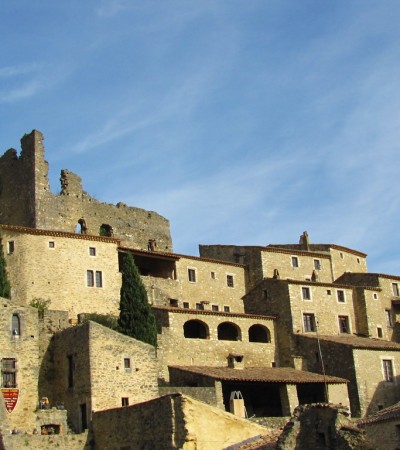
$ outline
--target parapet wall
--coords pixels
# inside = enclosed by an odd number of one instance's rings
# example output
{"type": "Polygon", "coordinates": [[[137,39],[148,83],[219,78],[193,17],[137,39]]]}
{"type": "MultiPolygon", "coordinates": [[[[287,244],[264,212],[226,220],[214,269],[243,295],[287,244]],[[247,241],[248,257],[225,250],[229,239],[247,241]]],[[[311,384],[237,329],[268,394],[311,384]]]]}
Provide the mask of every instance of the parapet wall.
{"type": "Polygon", "coordinates": [[[24,136],[21,140],[22,151],[19,157],[15,149],[8,150],[0,159],[0,223],[5,224],[71,232],[75,232],[78,225],[79,232],[95,235],[108,235],[120,239],[122,243],[134,248],[147,249],[150,241],[155,242],[156,248],[163,251],[172,251],[172,242],[170,232],[169,221],[155,212],[128,206],[122,203],[115,205],[100,202],[83,191],[81,177],[67,170],[61,170],[61,191],[59,195],[51,194],[48,177],[48,164],[44,159],[43,135],[38,131],[34,130],[29,134],[24,136]]]}

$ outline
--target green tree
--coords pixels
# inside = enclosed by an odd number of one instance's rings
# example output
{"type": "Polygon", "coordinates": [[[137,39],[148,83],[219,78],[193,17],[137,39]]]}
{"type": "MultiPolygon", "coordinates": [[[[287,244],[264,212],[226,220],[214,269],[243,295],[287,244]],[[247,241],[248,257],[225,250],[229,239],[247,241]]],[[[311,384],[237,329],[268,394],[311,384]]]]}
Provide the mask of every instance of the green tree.
{"type": "Polygon", "coordinates": [[[118,321],[119,331],[124,334],[155,346],[157,342],[157,330],[154,315],[148,302],[147,293],[131,254],[125,254],[122,263],[122,280],[120,306],[120,313],[118,321]]]}
{"type": "Polygon", "coordinates": [[[9,300],[10,296],[10,285],[6,269],[6,262],[4,257],[3,248],[1,244],[0,247],[0,297],[8,298],[9,300]]]}

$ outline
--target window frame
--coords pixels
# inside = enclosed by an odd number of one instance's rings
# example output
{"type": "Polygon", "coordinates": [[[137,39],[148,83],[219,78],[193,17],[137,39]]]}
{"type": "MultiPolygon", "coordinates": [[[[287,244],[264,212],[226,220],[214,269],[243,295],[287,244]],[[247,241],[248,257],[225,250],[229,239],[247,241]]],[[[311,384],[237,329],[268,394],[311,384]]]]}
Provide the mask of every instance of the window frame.
{"type": "Polygon", "coordinates": [[[345,303],[346,303],[346,295],[344,290],[343,289],[340,289],[336,290],[336,298],[337,302],[342,304],[345,303]]]}
{"type": "Polygon", "coordinates": [[[318,270],[318,271],[322,270],[322,266],[321,261],[320,259],[314,259],[313,262],[314,266],[314,270],[318,270]]]}
{"type": "Polygon", "coordinates": [[[93,257],[97,256],[97,252],[96,247],[89,247],[89,256],[93,257]]]}
{"type": "Polygon", "coordinates": [[[315,313],[303,312],[303,328],[304,332],[316,332],[316,324],[315,313]]]}
{"type": "Polygon", "coordinates": [[[7,241],[7,254],[10,255],[15,253],[15,241],[13,240],[11,241],[7,241]]]}
{"type": "Polygon", "coordinates": [[[338,315],[338,321],[339,333],[342,334],[351,334],[351,330],[349,316],[347,315],[338,315]]]}
{"type": "Polygon", "coordinates": [[[382,357],[381,362],[382,360],[382,368],[383,378],[385,382],[395,383],[395,373],[394,368],[393,359],[388,357],[382,357]]]}
{"type": "Polygon", "coordinates": [[[301,292],[302,300],[307,301],[312,301],[311,290],[312,289],[308,286],[302,286],[301,288],[301,292]]]}
{"type": "Polygon", "coordinates": [[[394,324],[393,317],[391,309],[385,309],[385,313],[386,325],[391,328],[393,328],[394,324]]]}
{"type": "Polygon", "coordinates": [[[95,287],[98,288],[103,288],[103,275],[102,271],[95,271],[95,287]]]}
{"type": "Polygon", "coordinates": [[[187,269],[188,279],[189,283],[196,283],[197,281],[197,272],[195,268],[189,267],[187,269]]]}
{"type": "Polygon", "coordinates": [[[89,269],[86,272],[86,283],[87,287],[94,287],[95,278],[94,277],[94,271],[89,269]]]}
{"type": "Polygon", "coordinates": [[[55,249],[55,241],[48,241],[48,248],[51,249],[55,249]]]}
{"type": "Polygon", "coordinates": [[[234,288],[234,276],[232,274],[228,274],[227,273],[226,278],[227,287],[232,288],[234,288]]]}
{"type": "Polygon", "coordinates": [[[9,389],[14,389],[18,387],[17,380],[17,369],[18,371],[17,362],[17,358],[1,358],[1,384],[2,388],[9,389]]]}
{"type": "Polygon", "coordinates": [[[400,296],[400,292],[398,283],[392,283],[392,287],[393,295],[397,297],[399,297],[400,296]]]}
{"type": "Polygon", "coordinates": [[[291,256],[291,264],[292,268],[296,269],[299,268],[300,264],[299,263],[299,258],[296,256],[291,256]]]}

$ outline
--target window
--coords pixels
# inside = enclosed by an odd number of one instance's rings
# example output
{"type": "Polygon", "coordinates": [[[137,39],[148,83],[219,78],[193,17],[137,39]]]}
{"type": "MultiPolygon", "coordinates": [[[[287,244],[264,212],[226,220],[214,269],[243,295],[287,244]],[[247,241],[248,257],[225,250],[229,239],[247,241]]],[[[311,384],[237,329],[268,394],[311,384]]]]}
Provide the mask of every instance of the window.
{"type": "Polygon", "coordinates": [[[389,310],[385,310],[385,313],[386,323],[388,327],[393,327],[393,320],[390,308],[389,310]]]}
{"type": "Polygon", "coordinates": [[[337,301],[343,303],[345,302],[345,294],[343,290],[337,290],[337,301]]]}
{"type": "Polygon", "coordinates": [[[343,260],[344,257],[342,252],[340,252],[340,258],[342,258],[343,260]]]}
{"type": "Polygon", "coordinates": [[[197,320],[190,320],[186,322],[185,323],[183,327],[184,335],[185,338],[196,339],[208,339],[209,337],[209,331],[208,327],[204,322],[197,320]]]}
{"type": "Polygon", "coordinates": [[[232,287],[233,289],[234,285],[234,282],[233,275],[227,275],[227,285],[228,287],[232,287]]]}
{"type": "Polygon", "coordinates": [[[178,307],[178,300],[176,299],[171,299],[170,297],[169,302],[171,307],[178,307]]]}
{"type": "Polygon", "coordinates": [[[96,256],[96,248],[94,247],[89,247],[89,255],[92,256],[96,256]]]}
{"type": "Polygon", "coordinates": [[[357,263],[360,264],[360,258],[357,258],[357,263]]]}
{"type": "Polygon", "coordinates": [[[189,302],[183,302],[183,308],[188,309],[189,309],[189,302]]]}
{"type": "Polygon", "coordinates": [[[399,296],[399,287],[397,283],[392,283],[392,287],[394,296],[399,296]]]}
{"type": "Polygon", "coordinates": [[[304,313],[303,316],[304,331],[307,332],[315,332],[316,330],[316,328],[315,317],[313,313],[304,313]]]}
{"type": "Polygon", "coordinates": [[[94,272],[91,270],[87,270],[87,286],[89,287],[93,287],[94,285],[94,272]]]}
{"type": "Polygon", "coordinates": [[[217,305],[212,305],[212,311],[219,311],[219,306],[217,305]]]}
{"type": "Polygon", "coordinates": [[[21,332],[20,327],[20,319],[18,314],[13,314],[12,317],[12,335],[15,336],[20,336],[21,332]]]}
{"type": "Polygon", "coordinates": [[[235,324],[228,322],[224,322],[220,324],[219,324],[217,328],[217,332],[218,340],[239,341],[241,340],[241,331],[239,327],[235,324]]]}
{"type": "Polygon", "coordinates": [[[8,244],[8,254],[13,254],[15,249],[15,246],[14,241],[9,241],[8,244]]]}
{"type": "Polygon", "coordinates": [[[102,288],[101,287],[103,286],[102,279],[102,272],[100,271],[96,271],[96,287],[102,288]]]}
{"type": "Polygon", "coordinates": [[[292,267],[294,268],[298,268],[299,266],[299,262],[297,257],[296,256],[292,256],[291,259],[292,267]]]}
{"type": "Polygon", "coordinates": [[[379,298],[378,297],[378,296],[375,292],[373,295],[374,300],[375,299],[379,298]]]}
{"type": "Polygon", "coordinates": [[[383,338],[383,334],[382,327],[379,327],[378,325],[377,330],[377,337],[379,338],[383,338]]]}
{"type": "Polygon", "coordinates": [[[122,397],[121,400],[122,407],[130,406],[129,405],[129,398],[127,397],[122,397]]]}
{"type": "Polygon", "coordinates": [[[383,359],[382,362],[383,372],[384,376],[384,380],[388,382],[392,382],[394,381],[393,364],[392,360],[388,359],[383,359]]]}
{"type": "Polygon", "coordinates": [[[67,355],[68,371],[68,387],[71,388],[74,386],[74,362],[73,355],[67,355]]]}
{"type": "Polygon", "coordinates": [[[331,295],[331,291],[329,288],[327,291],[327,295],[331,295]]]}
{"type": "Polygon", "coordinates": [[[189,268],[188,271],[188,278],[189,282],[196,282],[196,273],[195,269],[193,269],[189,268]]]}
{"type": "Polygon", "coordinates": [[[224,306],[224,312],[230,312],[230,307],[228,306],[224,306]]]}
{"type": "Polygon", "coordinates": [[[2,361],[2,387],[5,388],[15,388],[17,387],[16,380],[16,370],[17,372],[16,363],[16,359],[14,358],[3,358],[2,361]]]}
{"type": "Polygon", "coordinates": [[[305,300],[311,300],[311,296],[310,289],[309,287],[302,287],[302,298],[305,300]]]}
{"type": "Polygon", "coordinates": [[[339,329],[340,333],[350,333],[349,321],[348,316],[338,316],[339,325],[339,329]]]}
{"type": "Polygon", "coordinates": [[[249,335],[249,342],[266,343],[272,342],[271,341],[269,329],[261,325],[256,324],[251,326],[248,331],[249,335]]]}
{"type": "Polygon", "coordinates": [[[113,236],[113,231],[112,227],[108,224],[103,224],[100,226],[99,233],[100,236],[111,237],[113,236]]]}
{"type": "Polygon", "coordinates": [[[196,303],[195,308],[196,306],[196,310],[204,310],[204,305],[201,303],[196,303]]]}
{"type": "Polygon", "coordinates": [[[212,271],[210,274],[211,279],[215,279],[216,277],[215,272],[212,271]]]}
{"type": "Polygon", "coordinates": [[[317,270],[321,270],[321,264],[320,260],[316,259],[314,261],[314,269],[317,270]]]}
{"type": "Polygon", "coordinates": [[[130,358],[124,358],[124,369],[126,370],[130,370],[131,368],[131,362],[130,358]]]}
{"type": "Polygon", "coordinates": [[[48,243],[48,247],[51,248],[55,248],[55,242],[53,241],[49,241],[48,243]]]}

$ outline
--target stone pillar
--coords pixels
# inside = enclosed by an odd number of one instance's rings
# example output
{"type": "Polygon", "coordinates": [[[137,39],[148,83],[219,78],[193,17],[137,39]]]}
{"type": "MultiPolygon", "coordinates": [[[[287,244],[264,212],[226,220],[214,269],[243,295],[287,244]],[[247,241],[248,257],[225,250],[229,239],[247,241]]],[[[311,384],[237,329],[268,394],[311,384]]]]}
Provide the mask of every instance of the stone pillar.
{"type": "Polygon", "coordinates": [[[292,384],[285,384],[280,387],[280,393],[282,412],[282,416],[291,416],[294,409],[299,403],[297,393],[296,385],[292,384]]]}

